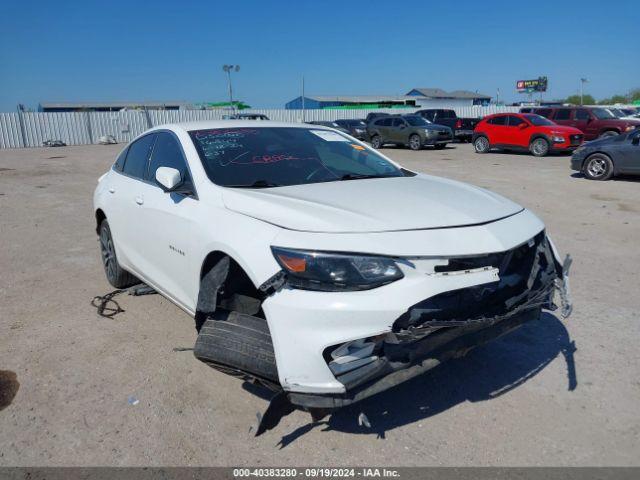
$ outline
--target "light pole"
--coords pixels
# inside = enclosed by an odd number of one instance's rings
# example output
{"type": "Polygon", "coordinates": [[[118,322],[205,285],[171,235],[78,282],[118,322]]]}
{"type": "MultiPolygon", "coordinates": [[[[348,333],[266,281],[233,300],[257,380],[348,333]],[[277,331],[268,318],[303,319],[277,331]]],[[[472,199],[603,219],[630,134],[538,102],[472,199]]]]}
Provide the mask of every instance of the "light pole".
{"type": "Polygon", "coordinates": [[[582,107],[583,103],[583,88],[584,84],[588,82],[588,79],[586,78],[580,78],[580,104],[582,107]]]}
{"type": "Polygon", "coordinates": [[[231,73],[233,71],[237,72],[241,69],[239,65],[223,65],[223,71],[227,73],[228,81],[229,98],[230,102],[230,106],[234,111],[233,96],[232,90],[231,73]]]}

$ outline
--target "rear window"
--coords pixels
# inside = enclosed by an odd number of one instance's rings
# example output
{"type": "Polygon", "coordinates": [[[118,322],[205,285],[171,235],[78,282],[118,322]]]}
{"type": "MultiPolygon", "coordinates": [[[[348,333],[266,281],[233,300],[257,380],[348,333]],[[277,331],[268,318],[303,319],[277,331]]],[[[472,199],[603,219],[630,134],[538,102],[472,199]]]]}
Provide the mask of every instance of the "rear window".
{"type": "Polygon", "coordinates": [[[571,117],[571,109],[558,109],[555,114],[554,119],[555,120],[569,120],[571,117]]]}
{"type": "Polygon", "coordinates": [[[129,146],[124,167],[123,172],[128,175],[136,178],[143,179],[145,176],[147,168],[147,161],[155,138],[155,134],[149,134],[135,141],[129,146]]]}
{"type": "Polygon", "coordinates": [[[536,109],[531,112],[534,113],[534,114],[549,118],[552,112],[552,110],[550,109],[536,109]]]}
{"type": "Polygon", "coordinates": [[[488,123],[494,125],[506,125],[506,121],[507,117],[503,115],[504,116],[500,116],[494,117],[488,120],[488,123]]]}

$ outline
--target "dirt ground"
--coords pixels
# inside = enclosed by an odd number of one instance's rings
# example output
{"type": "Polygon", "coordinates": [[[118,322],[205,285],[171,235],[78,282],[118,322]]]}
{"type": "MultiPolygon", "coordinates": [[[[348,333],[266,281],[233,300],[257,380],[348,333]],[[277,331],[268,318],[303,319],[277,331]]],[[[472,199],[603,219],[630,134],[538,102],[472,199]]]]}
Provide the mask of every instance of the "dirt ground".
{"type": "Polygon", "coordinates": [[[163,466],[186,465],[386,465],[403,466],[426,465],[640,465],[640,294],[640,247],[640,182],[630,178],[594,183],[571,173],[567,155],[544,158],[502,153],[476,155],[469,144],[455,144],[442,151],[385,148],[384,153],[413,169],[474,183],[505,195],[533,210],[544,220],[559,249],[574,256],[572,283],[575,311],[566,322],[550,314],[501,339],[395,389],[335,414],[320,424],[310,425],[308,415],[297,411],[264,436],[253,438],[258,414],[268,406],[263,392],[201,364],[189,351],[173,351],[177,347],[192,347],[196,337],[193,319],[159,295],[118,298],[125,311],[112,319],[99,318],[89,300],[111,291],[101,267],[92,206],[92,194],[98,177],[108,169],[121,146],[96,146],[0,151],[0,465],[154,465],[163,466]],[[369,417],[371,428],[357,426],[360,411],[369,417]]]}

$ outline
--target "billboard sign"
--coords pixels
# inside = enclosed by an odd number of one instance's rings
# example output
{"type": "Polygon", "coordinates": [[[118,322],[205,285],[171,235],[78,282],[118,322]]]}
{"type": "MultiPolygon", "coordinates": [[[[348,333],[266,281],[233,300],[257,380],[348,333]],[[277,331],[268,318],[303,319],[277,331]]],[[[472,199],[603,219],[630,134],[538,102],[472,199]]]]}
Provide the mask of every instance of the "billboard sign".
{"type": "Polygon", "coordinates": [[[543,77],[539,77],[538,79],[528,80],[518,80],[516,83],[516,88],[519,92],[523,93],[540,92],[545,92],[547,89],[547,76],[543,77]]]}

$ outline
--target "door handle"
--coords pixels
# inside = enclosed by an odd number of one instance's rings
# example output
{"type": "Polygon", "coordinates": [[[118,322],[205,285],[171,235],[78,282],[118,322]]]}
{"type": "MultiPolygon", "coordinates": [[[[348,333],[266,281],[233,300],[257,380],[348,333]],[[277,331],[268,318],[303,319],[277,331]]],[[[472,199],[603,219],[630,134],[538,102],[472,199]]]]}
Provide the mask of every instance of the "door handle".
{"type": "Polygon", "coordinates": [[[143,205],[144,204],[144,200],[142,196],[136,196],[135,198],[135,202],[139,205],[143,205]]]}
{"type": "Polygon", "coordinates": [[[110,194],[111,192],[112,194],[115,193],[115,188],[111,187],[110,186],[108,190],[110,194]]]}

